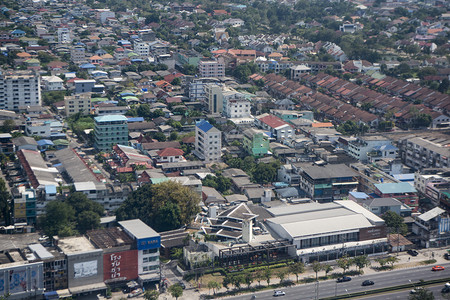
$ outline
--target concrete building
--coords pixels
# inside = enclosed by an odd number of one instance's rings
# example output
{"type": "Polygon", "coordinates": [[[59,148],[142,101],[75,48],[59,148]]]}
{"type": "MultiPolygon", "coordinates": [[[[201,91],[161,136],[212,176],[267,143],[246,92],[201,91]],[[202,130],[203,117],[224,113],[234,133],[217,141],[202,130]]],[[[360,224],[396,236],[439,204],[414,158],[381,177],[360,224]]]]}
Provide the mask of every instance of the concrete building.
{"type": "Polygon", "coordinates": [[[1,72],[0,77],[0,109],[18,111],[20,106],[30,106],[41,105],[41,86],[39,74],[31,70],[25,71],[13,71],[10,70],[1,72]]]}
{"type": "Polygon", "coordinates": [[[65,137],[65,134],[63,132],[63,125],[60,121],[52,120],[45,120],[34,119],[26,121],[25,128],[25,134],[29,136],[38,136],[48,138],[58,138],[65,137]]]}
{"type": "Polygon", "coordinates": [[[102,93],[104,89],[104,86],[100,84],[96,84],[96,80],[74,80],[75,90],[75,94],[81,93],[85,93],[89,92],[96,93],[102,93]]]}
{"type": "Polygon", "coordinates": [[[118,223],[128,235],[133,239],[137,249],[137,253],[138,261],[137,265],[138,269],[138,281],[142,283],[155,281],[159,281],[160,277],[159,249],[161,246],[161,236],[150,227],[137,218],[133,220],[122,221],[118,223]]]}
{"type": "Polygon", "coordinates": [[[60,77],[56,76],[42,76],[42,85],[46,91],[57,91],[64,90],[64,82],[60,77]]]}
{"type": "Polygon", "coordinates": [[[56,239],[55,244],[66,257],[67,263],[67,280],[69,292],[74,296],[79,295],[102,291],[105,291],[107,287],[103,281],[103,249],[96,249],[92,243],[84,236],[79,236],[77,237],[71,237],[56,239]]]}
{"type": "Polygon", "coordinates": [[[89,93],[79,93],[81,94],[76,94],[72,96],[66,96],[64,97],[65,109],[66,116],[68,117],[75,114],[79,113],[84,114],[88,114],[90,113],[91,103],[91,94],[89,93]]]}
{"type": "Polygon", "coordinates": [[[86,51],[85,47],[81,46],[74,46],[70,51],[71,57],[71,61],[75,63],[83,62],[87,61],[86,58],[86,51]]]}
{"type": "Polygon", "coordinates": [[[196,135],[195,146],[194,154],[202,160],[208,163],[211,162],[220,162],[221,158],[221,132],[207,121],[203,120],[196,124],[195,131],[196,135]]]}
{"type": "Polygon", "coordinates": [[[128,145],[128,131],[127,118],[122,115],[106,115],[94,118],[95,123],[94,132],[94,146],[97,150],[102,151],[111,151],[113,145],[119,144],[124,145],[128,145]]]}
{"type": "Polygon", "coordinates": [[[443,135],[438,135],[430,134],[428,137],[422,137],[412,136],[399,140],[398,144],[403,162],[409,167],[413,168],[416,170],[420,170],[424,168],[448,168],[450,165],[450,137],[443,135]]]}
{"type": "Polygon", "coordinates": [[[251,128],[243,131],[244,136],[243,143],[243,147],[248,154],[255,156],[262,156],[266,155],[269,151],[269,139],[263,130],[253,129],[255,128],[251,128]]]}
{"type": "Polygon", "coordinates": [[[444,247],[450,245],[450,219],[448,213],[443,209],[439,207],[436,207],[428,211],[415,217],[414,223],[412,225],[412,231],[415,235],[417,240],[414,240],[418,243],[423,247],[427,248],[434,247],[444,247]]]}
{"type": "Polygon", "coordinates": [[[221,58],[220,58],[216,60],[200,60],[198,64],[199,68],[199,72],[201,77],[225,77],[225,64],[223,59],[221,58]]]}
{"type": "Polygon", "coordinates": [[[308,163],[292,163],[293,173],[299,174],[300,188],[305,191],[308,196],[319,202],[329,202],[347,197],[350,192],[358,187],[358,177],[356,172],[344,164],[336,164],[320,165],[308,163]]]}
{"type": "Polygon", "coordinates": [[[71,43],[72,40],[70,34],[70,29],[67,27],[61,27],[57,29],[58,43],[61,44],[71,43]]]}
{"type": "Polygon", "coordinates": [[[398,200],[412,208],[414,213],[418,210],[419,202],[419,198],[417,194],[417,190],[410,184],[406,182],[398,182],[396,183],[385,183],[375,184],[375,192],[379,197],[384,198],[394,198],[398,200]]]}
{"type": "Polygon", "coordinates": [[[380,158],[395,158],[397,155],[397,151],[396,147],[392,146],[391,140],[382,136],[367,136],[363,137],[359,137],[355,140],[348,143],[347,153],[351,156],[363,162],[368,162],[368,154],[371,153],[376,157],[377,151],[381,151],[380,158]],[[383,146],[391,146],[393,147],[381,147],[383,146]]]}
{"type": "Polygon", "coordinates": [[[273,138],[274,138],[278,141],[281,141],[285,139],[291,138],[294,134],[294,130],[288,123],[273,115],[267,114],[262,114],[264,115],[257,116],[255,120],[256,125],[262,129],[269,130],[273,138]]]}
{"type": "Polygon", "coordinates": [[[253,119],[251,113],[251,105],[250,101],[242,97],[234,97],[230,98],[226,97],[224,102],[223,112],[226,117],[230,119],[250,119],[253,123],[253,119]]]}
{"type": "Polygon", "coordinates": [[[136,39],[134,42],[134,52],[140,56],[143,57],[148,57],[150,53],[150,47],[149,43],[140,39],[136,39]]]}
{"type": "Polygon", "coordinates": [[[207,101],[208,107],[209,112],[214,114],[215,113],[222,113],[223,109],[223,101],[222,86],[215,84],[211,83],[209,84],[205,84],[203,88],[204,88],[204,93],[207,101]]]}
{"type": "Polygon", "coordinates": [[[324,204],[312,203],[280,206],[267,209],[272,218],[267,218],[266,225],[271,232],[280,239],[287,239],[294,247],[289,254],[297,256],[299,260],[308,263],[315,261],[323,261],[334,260],[346,255],[351,257],[365,254],[370,255],[386,254],[388,250],[387,241],[387,231],[384,220],[352,201],[335,201],[337,202],[324,204]]]}

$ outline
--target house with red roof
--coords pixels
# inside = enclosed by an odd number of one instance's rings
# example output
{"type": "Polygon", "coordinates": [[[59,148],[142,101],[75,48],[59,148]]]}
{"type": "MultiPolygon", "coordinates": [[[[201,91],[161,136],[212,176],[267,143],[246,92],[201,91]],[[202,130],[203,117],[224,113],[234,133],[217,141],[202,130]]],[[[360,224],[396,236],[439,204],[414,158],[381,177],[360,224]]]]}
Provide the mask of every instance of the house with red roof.
{"type": "Polygon", "coordinates": [[[184,151],[180,149],[169,147],[161,150],[157,151],[157,155],[155,158],[156,164],[167,163],[179,162],[183,162],[187,160],[183,157],[184,151]]]}
{"type": "Polygon", "coordinates": [[[256,117],[255,122],[257,126],[264,130],[270,131],[270,136],[278,141],[280,141],[286,138],[290,138],[294,135],[294,131],[292,127],[288,123],[276,116],[269,114],[264,114],[256,117]]]}

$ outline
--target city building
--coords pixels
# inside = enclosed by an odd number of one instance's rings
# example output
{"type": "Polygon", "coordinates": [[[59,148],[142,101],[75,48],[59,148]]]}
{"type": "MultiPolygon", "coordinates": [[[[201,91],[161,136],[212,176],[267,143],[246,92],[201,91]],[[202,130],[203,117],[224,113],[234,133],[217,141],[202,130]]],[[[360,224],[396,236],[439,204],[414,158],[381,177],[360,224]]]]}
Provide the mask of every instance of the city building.
{"type": "Polygon", "coordinates": [[[48,91],[57,91],[64,90],[64,82],[60,77],[56,76],[42,76],[42,78],[41,83],[44,89],[48,91]]]}
{"type": "Polygon", "coordinates": [[[344,164],[335,164],[319,165],[312,163],[292,163],[293,173],[294,173],[300,176],[299,181],[300,188],[305,191],[308,196],[319,202],[330,202],[336,200],[342,199],[348,196],[349,192],[355,190],[358,186],[358,176],[356,172],[344,164]]]}
{"type": "Polygon", "coordinates": [[[88,114],[90,113],[91,105],[91,94],[89,93],[79,93],[81,94],[76,94],[72,96],[66,96],[64,97],[65,109],[66,116],[68,117],[75,114],[79,113],[84,114],[88,114]]]}
{"type": "Polygon", "coordinates": [[[63,132],[63,125],[60,121],[54,120],[31,119],[26,121],[25,126],[25,134],[29,136],[38,136],[46,138],[55,139],[60,138],[64,138],[67,136],[63,132]]]}
{"type": "Polygon", "coordinates": [[[57,29],[58,43],[61,44],[71,43],[72,40],[70,34],[70,29],[67,27],[61,27],[57,29]]]}
{"type": "Polygon", "coordinates": [[[235,122],[239,122],[239,120],[250,123],[253,123],[253,119],[251,113],[251,102],[245,98],[236,96],[230,98],[226,97],[224,100],[223,114],[228,118],[235,122]]]}
{"type": "Polygon", "coordinates": [[[117,144],[124,145],[128,145],[128,133],[127,118],[122,115],[106,115],[93,118],[95,122],[94,133],[94,146],[97,150],[102,151],[111,151],[113,146],[117,144]]]}
{"type": "Polygon", "coordinates": [[[17,193],[13,191],[13,211],[14,223],[25,223],[28,225],[35,225],[36,223],[37,210],[36,209],[36,192],[33,188],[27,189],[23,186],[17,188],[17,193]]]}
{"type": "Polygon", "coordinates": [[[395,183],[383,183],[375,184],[376,189],[375,191],[376,195],[382,198],[394,198],[398,200],[412,208],[414,213],[418,210],[419,202],[419,198],[417,194],[417,190],[410,184],[406,182],[399,182],[395,183]]]}
{"type": "Polygon", "coordinates": [[[374,157],[385,158],[395,158],[398,153],[398,149],[392,145],[391,140],[382,136],[367,136],[363,137],[359,137],[355,140],[349,141],[347,151],[348,154],[362,162],[368,162],[368,156],[370,155],[374,157]]]}
{"type": "Polygon", "coordinates": [[[207,101],[209,112],[214,114],[215,113],[222,113],[223,109],[223,101],[222,86],[212,83],[208,83],[210,84],[205,84],[203,87],[205,96],[207,101]]]}
{"type": "Polygon", "coordinates": [[[450,169],[434,168],[428,169],[423,169],[414,173],[414,186],[421,195],[426,197],[432,201],[434,205],[438,206],[440,203],[448,207],[450,206],[450,202],[447,201],[448,197],[450,194],[450,169]]]}
{"type": "Polygon", "coordinates": [[[32,106],[41,105],[41,89],[40,76],[37,72],[29,70],[27,71],[15,71],[10,70],[6,71],[2,71],[0,75],[0,109],[18,111],[20,106],[32,106]]]}
{"type": "Polygon", "coordinates": [[[148,57],[150,53],[150,47],[149,43],[140,39],[136,39],[134,42],[134,53],[135,53],[139,56],[144,57],[148,57]]]}
{"type": "Polygon", "coordinates": [[[220,78],[225,76],[225,64],[223,58],[219,58],[216,60],[200,60],[198,64],[199,68],[199,72],[201,77],[216,77],[220,78]]]}
{"type": "Polygon", "coordinates": [[[133,219],[135,220],[120,221],[119,224],[128,235],[133,238],[137,252],[138,261],[137,265],[138,269],[138,281],[142,283],[156,281],[160,281],[160,264],[159,257],[160,253],[159,249],[161,246],[161,236],[150,227],[138,219],[133,219]]]}
{"type": "Polygon", "coordinates": [[[7,155],[11,154],[15,152],[15,148],[14,144],[12,140],[12,135],[9,133],[1,133],[0,136],[0,153],[7,155]]]}
{"type": "Polygon", "coordinates": [[[195,146],[194,154],[202,160],[206,162],[220,162],[221,158],[221,132],[207,121],[203,120],[196,124],[196,128],[195,131],[196,135],[195,146]]]}
{"type": "Polygon", "coordinates": [[[387,229],[384,220],[352,201],[343,200],[330,203],[310,203],[294,205],[285,205],[266,209],[272,217],[267,218],[265,224],[273,234],[281,239],[287,239],[295,248],[290,254],[307,263],[335,260],[345,255],[352,257],[360,255],[378,255],[388,253],[387,229]]]}
{"type": "Polygon", "coordinates": [[[244,130],[243,135],[244,136],[243,141],[243,147],[248,154],[255,156],[263,156],[269,153],[269,139],[266,133],[262,130],[251,128],[244,130]]]}
{"type": "Polygon", "coordinates": [[[410,136],[399,140],[398,145],[403,162],[409,167],[413,168],[416,170],[420,170],[424,168],[448,168],[450,165],[450,140],[448,136],[430,134],[429,136],[425,137],[410,136]]]}
{"type": "Polygon", "coordinates": [[[281,141],[285,139],[291,138],[294,134],[294,130],[288,123],[277,117],[273,115],[267,114],[262,114],[264,115],[257,116],[255,120],[256,125],[261,128],[265,130],[269,130],[271,134],[271,137],[275,138],[277,141],[281,141]]]}
{"type": "Polygon", "coordinates": [[[72,62],[77,63],[83,62],[87,61],[86,56],[86,51],[85,47],[81,46],[75,46],[70,49],[71,59],[72,62]]]}
{"type": "Polygon", "coordinates": [[[75,89],[75,93],[77,94],[82,93],[86,93],[90,92],[95,93],[102,93],[104,89],[104,86],[100,84],[96,84],[96,80],[85,80],[77,79],[79,80],[74,80],[75,89]]]}
{"type": "Polygon", "coordinates": [[[415,217],[412,226],[412,231],[415,235],[414,241],[420,244],[420,246],[427,248],[434,247],[441,247],[448,246],[450,242],[450,218],[447,212],[443,209],[439,207],[436,207],[428,211],[415,217]]]}

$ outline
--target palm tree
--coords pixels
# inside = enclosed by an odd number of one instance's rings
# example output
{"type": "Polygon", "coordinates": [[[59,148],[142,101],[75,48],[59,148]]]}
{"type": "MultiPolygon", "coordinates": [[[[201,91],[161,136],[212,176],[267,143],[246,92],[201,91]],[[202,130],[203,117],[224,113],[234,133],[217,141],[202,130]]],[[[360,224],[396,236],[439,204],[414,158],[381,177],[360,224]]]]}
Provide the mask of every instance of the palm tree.
{"type": "Polygon", "coordinates": [[[264,278],[266,279],[268,287],[270,284],[270,280],[272,275],[272,271],[268,266],[264,271],[264,278]]]}
{"type": "Polygon", "coordinates": [[[318,278],[318,272],[322,270],[323,268],[322,266],[318,261],[314,261],[312,264],[312,268],[313,270],[316,274],[316,282],[318,278]]]}

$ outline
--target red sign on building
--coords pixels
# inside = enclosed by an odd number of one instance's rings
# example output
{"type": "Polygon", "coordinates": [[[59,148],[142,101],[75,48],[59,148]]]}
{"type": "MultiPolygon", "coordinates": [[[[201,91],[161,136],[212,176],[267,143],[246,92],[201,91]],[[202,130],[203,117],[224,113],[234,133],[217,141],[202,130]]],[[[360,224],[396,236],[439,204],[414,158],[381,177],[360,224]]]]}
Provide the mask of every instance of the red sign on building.
{"type": "Polygon", "coordinates": [[[127,250],[129,251],[124,251],[104,254],[103,259],[104,281],[108,283],[109,282],[120,281],[133,280],[138,277],[138,250],[127,250]]]}

